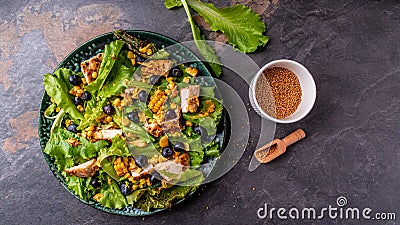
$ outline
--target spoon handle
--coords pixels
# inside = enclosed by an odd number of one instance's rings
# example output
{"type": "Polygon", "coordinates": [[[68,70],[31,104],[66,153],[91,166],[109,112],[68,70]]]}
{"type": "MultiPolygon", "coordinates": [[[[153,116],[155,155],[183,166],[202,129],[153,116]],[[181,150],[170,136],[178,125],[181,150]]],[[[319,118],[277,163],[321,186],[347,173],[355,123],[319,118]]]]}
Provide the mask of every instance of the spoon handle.
{"type": "Polygon", "coordinates": [[[304,138],[306,135],[303,129],[298,129],[297,130],[290,134],[286,137],[282,139],[286,146],[289,146],[294,143],[304,138]]]}

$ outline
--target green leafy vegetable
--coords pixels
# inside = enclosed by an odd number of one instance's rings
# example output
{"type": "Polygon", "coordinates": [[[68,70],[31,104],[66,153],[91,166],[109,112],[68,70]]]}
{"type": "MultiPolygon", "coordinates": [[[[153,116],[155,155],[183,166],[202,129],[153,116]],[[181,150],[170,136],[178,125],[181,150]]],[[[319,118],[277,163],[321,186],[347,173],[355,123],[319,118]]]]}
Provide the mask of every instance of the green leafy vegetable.
{"type": "Polygon", "coordinates": [[[128,85],[131,77],[135,69],[133,68],[129,68],[123,65],[119,65],[115,71],[116,71],[111,81],[106,83],[101,90],[97,93],[97,97],[92,99],[86,103],[85,109],[88,116],[80,123],[78,128],[82,130],[87,127],[91,124],[94,123],[95,119],[99,117],[103,111],[103,107],[105,103],[109,97],[116,96],[122,93],[128,85]]]}
{"type": "Polygon", "coordinates": [[[74,166],[74,162],[82,163],[86,161],[91,158],[96,157],[100,149],[105,147],[108,143],[102,140],[97,142],[93,143],[88,140],[77,135],[60,127],[56,127],[53,132],[44,150],[45,153],[55,158],[55,162],[58,166],[59,171],[64,171],[66,168],[74,166]],[[80,144],[77,146],[71,146],[68,142],[69,139],[77,140],[80,144]]]}
{"type": "Polygon", "coordinates": [[[204,156],[204,152],[202,151],[189,151],[188,153],[190,156],[190,163],[192,167],[199,166],[200,166],[203,161],[204,156]]]}
{"type": "Polygon", "coordinates": [[[173,8],[182,6],[182,2],[179,0],[166,0],[164,3],[164,4],[167,9],[171,9],[173,8]]]}
{"type": "Polygon", "coordinates": [[[121,192],[116,181],[112,180],[111,179],[112,184],[110,186],[108,183],[104,182],[100,191],[102,195],[99,202],[106,207],[112,208],[119,209],[126,207],[128,205],[127,201],[125,197],[121,192]]]}
{"type": "Polygon", "coordinates": [[[114,168],[112,164],[109,160],[102,160],[101,163],[101,168],[112,178],[117,181],[120,181],[121,179],[122,178],[118,176],[117,173],[114,168]]]}
{"type": "Polygon", "coordinates": [[[204,117],[199,119],[199,125],[207,130],[207,134],[210,135],[214,135],[216,132],[216,125],[214,120],[210,117],[204,117]]]}
{"type": "Polygon", "coordinates": [[[211,68],[217,77],[221,76],[222,70],[222,69],[220,65],[221,64],[212,47],[207,44],[204,40],[204,36],[200,35],[200,30],[196,25],[192,19],[191,13],[185,0],[180,1],[183,5],[187,14],[189,23],[190,23],[195,44],[200,53],[209,64],[211,68]]]}
{"type": "Polygon", "coordinates": [[[224,33],[230,43],[244,53],[254,52],[258,46],[263,46],[268,42],[269,38],[262,33],[266,31],[265,24],[261,21],[261,17],[249,8],[240,4],[230,7],[220,9],[215,7],[212,3],[206,3],[196,0],[186,0],[190,7],[202,16],[210,26],[211,30],[216,31],[220,31],[224,33]]]}
{"type": "Polygon", "coordinates": [[[212,142],[206,147],[205,154],[207,156],[219,157],[220,156],[219,147],[218,143],[217,143],[214,141],[212,142]]]}
{"type": "MultiPolygon", "coordinates": [[[[141,195],[137,201],[136,204],[137,207],[145,211],[149,211],[153,209],[162,208],[169,208],[171,207],[173,202],[179,199],[183,198],[191,192],[197,189],[198,185],[194,186],[175,186],[168,189],[163,190],[159,193],[155,192],[150,191],[152,190],[147,190],[147,192],[142,194],[141,195]]],[[[131,201],[136,199],[132,198],[131,197],[131,201]]]]}
{"type": "Polygon", "coordinates": [[[46,92],[49,96],[53,99],[57,106],[64,110],[67,113],[75,120],[79,121],[83,119],[83,117],[74,104],[72,100],[72,98],[69,93],[69,89],[66,83],[62,80],[58,78],[60,73],[64,72],[68,69],[58,69],[54,74],[56,75],[49,74],[45,74],[44,77],[44,84],[46,92]]]}
{"type": "Polygon", "coordinates": [[[99,69],[98,76],[95,81],[94,81],[88,85],[87,85],[86,89],[93,94],[102,88],[117,59],[117,57],[120,51],[124,44],[124,42],[122,41],[117,40],[117,41],[112,42],[108,45],[105,46],[105,50],[103,55],[103,59],[99,69]]]}
{"type": "Polygon", "coordinates": [[[53,112],[54,112],[56,108],[56,104],[52,104],[45,110],[44,114],[46,118],[50,118],[51,120],[51,117],[50,117],[53,112]]]}
{"type": "Polygon", "coordinates": [[[104,148],[100,150],[99,157],[98,161],[102,161],[106,158],[110,156],[130,156],[131,154],[128,148],[127,147],[125,140],[120,136],[114,136],[116,137],[112,138],[112,144],[110,148],[104,148]]]}

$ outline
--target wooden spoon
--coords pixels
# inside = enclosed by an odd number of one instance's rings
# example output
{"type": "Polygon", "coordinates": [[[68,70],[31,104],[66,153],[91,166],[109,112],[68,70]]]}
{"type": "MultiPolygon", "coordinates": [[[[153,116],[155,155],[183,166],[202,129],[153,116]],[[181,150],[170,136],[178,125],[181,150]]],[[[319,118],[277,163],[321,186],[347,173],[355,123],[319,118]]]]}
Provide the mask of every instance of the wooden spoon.
{"type": "Polygon", "coordinates": [[[254,153],[255,154],[255,158],[261,163],[267,163],[271,161],[281,155],[286,151],[287,146],[289,146],[294,143],[302,139],[306,136],[305,132],[301,129],[298,129],[281,140],[280,139],[276,139],[269,143],[256,150],[254,153]]]}

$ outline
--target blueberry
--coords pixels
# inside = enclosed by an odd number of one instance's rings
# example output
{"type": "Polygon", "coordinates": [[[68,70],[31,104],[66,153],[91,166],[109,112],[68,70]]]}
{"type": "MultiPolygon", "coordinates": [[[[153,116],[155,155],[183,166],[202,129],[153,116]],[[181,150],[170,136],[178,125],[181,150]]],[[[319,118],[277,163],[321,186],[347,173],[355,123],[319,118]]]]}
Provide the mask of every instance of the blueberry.
{"type": "Polygon", "coordinates": [[[79,86],[82,82],[81,77],[77,76],[79,75],[71,74],[69,77],[69,81],[72,85],[77,86],[79,86]]]}
{"type": "Polygon", "coordinates": [[[194,129],[193,129],[196,134],[203,136],[203,135],[206,136],[208,135],[206,129],[200,126],[195,126],[194,129]]]}
{"type": "Polygon", "coordinates": [[[98,178],[94,177],[94,179],[93,177],[90,183],[91,186],[95,188],[100,188],[101,186],[100,180],[98,178]]]}
{"type": "Polygon", "coordinates": [[[81,96],[82,100],[86,101],[91,100],[92,96],[90,92],[86,91],[84,92],[83,92],[81,96]]]}
{"type": "Polygon", "coordinates": [[[155,85],[157,85],[160,81],[161,79],[160,78],[162,77],[154,75],[150,77],[150,84],[155,85]]]}
{"type": "Polygon", "coordinates": [[[138,110],[135,110],[127,114],[127,118],[133,122],[138,123],[139,123],[139,117],[138,112],[139,114],[138,110]]]}
{"type": "Polygon", "coordinates": [[[131,189],[130,189],[129,185],[126,184],[126,182],[124,182],[120,185],[120,189],[121,193],[125,196],[130,194],[131,193],[131,189]]]}
{"type": "Polygon", "coordinates": [[[154,185],[158,183],[160,183],[159,177],[160,179],[161,177],[161,175],[157,172],[153,172],[150,178],[150,181],[152,185],[154,185]]]}
{"type": "Polygon", "coordinates": [[[111,115],[115,113],[115,111],[114,107],[110,104],[107,105],[103,107],[103,112],[108,115],[111,115]]]}
{"type": "Polygon", "coordinates": [[[138,94],[138,97],[141,102],[147,102],[148,94],[145,90],[141,90],[138,94]]]}
{"type": "Polygon", "coordinates": [[[146,156],[144,155],[140,155],[136,157],[135,158],[135,164],[140,168],[146,167],[148,164],[148,160],[146,156]]]}
{"type": "Polygon", "coordinates": [[[74,133],[78,133],[77,127],[79,127],[75,124],[70,124],[67,128],[67,130],[74,133]]]}
{"type": "Polygon", "coordinates": [[[184,143],[180,142],[176,142],[174,145],[174,149],[180,151],[185,151],[186,149],[184,143]]]}
{"type": "Polygon", "coordinates": [[[175,111],[171,109],[167,110],[167,111],[165,115],[166,120],[171,120],[176,118],[177,116],[175,111]]]}
{"type": "Polygon", "coordinates": [[[147,60],[143,57],[139,55],[136,56],[136,61],[139,62],[143,62],[147,60]]]}
{"type": "Polygon", "coordinates": [[[84,102],[82,99],[83,98],[77,97],[75,97],[74,100],[75,107],[76,106],[80,105],[83,106],[84,102]]]}
{"type": "Polygon", "coordinates": [[[182,75],[182,71],[178,68],[172,68],[170,71],[170,76],[175,77],[180,77],[182,75]]]}
{"type": "Polygon", "coordinates": [[[173,148],[167,147],[163,149],[161,154],[163,154],[161,155],[165,158],[169,158],[173,156],[174,152],[172,149],[173,148]]]}

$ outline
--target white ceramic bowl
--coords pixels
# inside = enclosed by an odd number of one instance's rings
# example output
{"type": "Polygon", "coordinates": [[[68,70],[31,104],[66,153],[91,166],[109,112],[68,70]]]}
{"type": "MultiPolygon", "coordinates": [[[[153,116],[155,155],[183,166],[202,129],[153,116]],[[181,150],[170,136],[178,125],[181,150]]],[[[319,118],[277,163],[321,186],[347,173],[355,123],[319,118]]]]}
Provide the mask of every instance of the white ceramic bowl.
{"type": "Polygon", "coordinates": [[[263,117],[275,122],[280,123],[291,123],[296,122],[300,120],[306,116],[311,110],[314,104],[316,97],[316,86],[313,78],[309,71],[305,67],[299,63],[291,60],[281,59],[270,62],[261,68],[255,76],[252,81],[250,85],[249,94],[250,101],[254,109],[257,113],[263,117]],[[263,71],[269,68],[273,68],[274,67],[282,67],[287,69],[291,71],[296,75],[299,80],[302,92],[302,98],[300,103],[295,112],[283,119],[279,119],[272,117],[262,110],[256,99],[255,92],[256,83],[258,79],[261,75],[263,71]]]}

